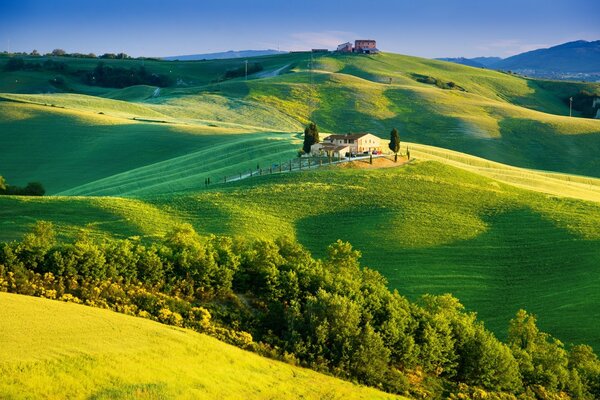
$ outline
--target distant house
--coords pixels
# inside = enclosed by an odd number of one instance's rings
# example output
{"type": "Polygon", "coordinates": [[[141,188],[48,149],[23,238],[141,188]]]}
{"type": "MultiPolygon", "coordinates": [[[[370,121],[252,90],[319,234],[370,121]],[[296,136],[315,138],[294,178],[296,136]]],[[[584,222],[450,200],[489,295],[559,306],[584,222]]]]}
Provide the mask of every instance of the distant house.
{"type": "Polygon", "coordinates": [[[347,42],[337,46],[337,52],[349,53],[353,51],[353,46],[351,42],[347,42]]]}
{"type": "Polygon", "coordinates": [[[375,54],[379,52],[379,51],[376,46],[376,41],[374,40],[355,40],[354,51],[355,53],[366,54],[375,54]]]}
{"type": "Polygon", "coordinates": [[[380,138],[370,133],[361,133],[357,134],[333,134],[326,137],[319,143],[313,144],[311,147],[311,154],[315,155],[321,153],[328,154],[332,156],[345,157],[350,154],[369,154],[378,153],[382,151],[380,138]]]}

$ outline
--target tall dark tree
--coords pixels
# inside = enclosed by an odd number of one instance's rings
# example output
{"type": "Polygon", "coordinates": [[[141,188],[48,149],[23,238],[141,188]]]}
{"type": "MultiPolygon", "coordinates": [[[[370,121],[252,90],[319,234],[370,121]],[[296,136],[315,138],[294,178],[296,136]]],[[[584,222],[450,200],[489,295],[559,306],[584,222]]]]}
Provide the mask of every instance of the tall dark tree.
{"type": "Polygon", "coordinates": [[[306,127],[304,131],[304,136],[303,151],[306,153],[310,153],[312,145],[320,142],[319,134],[317,126],[314,122],[310,122],[306,127]]]}
{"type": "Polygon", "coordinates": [[[394,161],[397,162],[397,155],[400,149],[400,142],[398,130],[394,127],[390,135],[390,140],[389,147],[395,154],[395,156],[394,161]]]}

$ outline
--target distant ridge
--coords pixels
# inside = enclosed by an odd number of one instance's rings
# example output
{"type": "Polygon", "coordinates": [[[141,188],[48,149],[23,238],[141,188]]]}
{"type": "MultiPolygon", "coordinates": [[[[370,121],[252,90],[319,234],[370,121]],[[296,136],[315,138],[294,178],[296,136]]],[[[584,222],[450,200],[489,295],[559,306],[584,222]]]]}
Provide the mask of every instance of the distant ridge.
{"type": "Polygon", "coordinates": [[[488,65],[476,60],[484,58],[492,58],[499,62],[502,58],[494,57],[480,57],[476,58],[454,57],[450,57],[448,58],[436,58],[436,60],[452,62],[457,64],[468,65],[469,67],[486,68],[488,65]]]}
{"type": "Polygon", "coordinates": [[[288,52],[269,49],[266,50],[245,50],[237,51],[231,50],[224,52],[210,53],[202,54],[186,55],[163,57],[164,60],[173,61],[178,60],[183,61],[204,60],[221,59],[238,58],[253,57],[278,54],[284,54],[288,52]]]}
{"type": "Polygon", "coordinates": [[[535,50],[516,55],[505,59],[492,65],[494,69],[511,70],[528,75],[544,77],[562,77],[584,78],[588,75],[596,76],[600,80],[600,40],[588,42],[583,40],[570,42],[548,48],[535,50]]]}
{"type": "Polygon", "coordinates": [[[600,81],[600,40],[592,41],[579,40],[550,47],[526,52],[503,59],[495,57],[459,58],[438,58],[438,60],[446,61],[475,67],[511,71],[524,75],[541,78],[560,79],[570,79],[590,81],[600,81]]]}

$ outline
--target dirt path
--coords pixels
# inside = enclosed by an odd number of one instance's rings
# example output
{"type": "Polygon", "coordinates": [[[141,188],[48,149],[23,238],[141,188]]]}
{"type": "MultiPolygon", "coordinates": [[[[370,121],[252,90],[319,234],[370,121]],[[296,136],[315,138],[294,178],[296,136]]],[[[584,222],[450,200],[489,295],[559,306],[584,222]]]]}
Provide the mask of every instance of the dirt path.
{"type": "Polygon", "coordinates": [[[410,161],[405,157],[398,157],[398,162],[394,162],[394,158],[393,155],[373,159],[373,164],[370,164],[369,159],[363,159],[341,163],[336,165],[337,168],[358,169],[370,169],[391,168],[400,166],[405,164],[410,161]]]}
{"type": "Polygon", "coordinates": [[[290,64],[287,64],[282,67],[272,71],[266,71],[255,74],[255,77],[260,78],[267,78],[274,77],[280,75],[282,71],[290,66],[290,64]]]}

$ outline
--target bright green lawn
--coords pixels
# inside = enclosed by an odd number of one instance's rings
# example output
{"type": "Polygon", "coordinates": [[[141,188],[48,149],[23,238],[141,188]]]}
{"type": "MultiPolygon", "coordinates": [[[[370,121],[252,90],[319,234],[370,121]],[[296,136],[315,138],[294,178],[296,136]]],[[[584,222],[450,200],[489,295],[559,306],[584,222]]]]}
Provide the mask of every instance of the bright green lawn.
{"type": "Polygon", "coordinates": [[[390,286],[413,299],[425,293],[452,293],[473,310],[500,336],[504,336],[508,321],[520,307],[540,315],[540,325],[566,342],[586,342],[599,347],[600,330],[595,322],[600,316],[600,208],[597,203],[554,197],[515,188],[484,177],[434,162],[417,163],[400,168],[373,170],[324,170],[257,178],[194,194],[159,199],[154,203],[186,214],[200,232],[244,236],[294,235],[317,256],[323,255],[326,245],[338,239],[348,240],[363,253],[363,263],[382,272],[390,280],[390,286]]]}
{"type": "Polygon", "coordinates": [[[346,382],[311,371],[261,357],[192,331],[166,326],[152,321],[85,306],[0,292],[0,397],[4,399],[161,399],[170,398],[193,399],[269,399],[277,398],[301,399],[392,399],[397,397],[346,382]]]}
{"type": "MultiPolygon", "coordinates": [[[[566,342],[589,343],[598,348],[600,332],[595,320],[600,316],[600,208],[596,202],[557,197],[525,190],[464,170],[482,168],[465,164],[460,169],[436,162],[414,162],[404,167],[377,170],[329,169],[248,179],[234,183],[213,185],[210,189],[189,193],[144,197],[140,200],[103,198],[0,198],[2,214],[1,237],[6,240],[17,238],[38,219],[52,220],[64,236],[73,237],[80,225],[90,223],[96,234],[119,237],[160,235],[179,221],[191,222],[202,234],[223,234],[247,238],[289,235],[297,238],[317,256],[322,256],[327,245],[338,239],[348,240],[363,253],[363,262],[386,275],[392,287],[414,299],[425,293],[452,293],[473,310],[500,336],[504,336],[508,320],[522,307],[539,315],[542,327],[566,342]]],[[[580,178],[564,181],[531,171],[524,179],[507,174],[513,170],[495,167],[504,180],[531,185],[530,175],[535,177],[535,190],[544,190],[545,178],[552,190],[571,190],[580,178]]],[[[590,190],[573,189],[572,197],[597,198],[597,187],[589,184],[590,190]]]]}
{"type": "MultiPolygon", "coordinates": [[[[252,157],[229,157],[218,164],[211,160],[199,167],[198,157],[178,158],[202,150],[208,150],[217,143],[246,149],[250,146],[242,136],[259,132],[300,132],[304,123],[310,119],[316,121],[323,132],[370,131],[385,138],[392,127],[399,127],[402,140],[448,148],[517,166],[600,177],[600,121],[566,117],[568,109],[564,99],[582,90],[600,93],[599,84],[529,80],[498,72],[413,57],[385,53],[375,56],[341,55],[315,55],[313,74],[308,71],[309,54],[290,54],[257,58],[268,72],[285,67],[281,75],[264,78],[252,75],[247,82],[242,78],[214,83],[227,70],[241,65],[241,60],[221,60],[190,62],[144,61],[145,67],[154,72],[170,74],[180,81],[179,86],[161,89],[159,96],[154,96],[155,88],[144,86],[117,89],[89,87],[72,75],[64,76],[69,93],[39,94],[59,90],[48,86],[55,73],[44,71],[2,72],[0,81],[0,125],[0,145],[9,154],[0,160],[0,171],[11,183],[24,185],[29,180],[43,181],[50,193],[105,194],[155,194],[191,188],[189,182],[172,186],[163,182],[155,184],[155,164],[167,161],[190,171],[190,180],[203,182],[204,176],[212,171],[213,178],[227,172],[236,173],[255,162],[259,164],[292,156],[300,144],[255,149],[252,157]],[[146,166],[150,168],[133,171],[136,181],[147,172],[154,184],[141,192],[131,185],[121,186],[129,171],[146,166]],[[467,91],[445,90],[415,81],[416,74],[430,76],[445,82],[453,81],[467,91]],[[241,135],[227,138],[222,135],[233,133],[241,135]],[[155,121],[141,123],[133,118],[155,121]]],[[[93,68],[98,60],[59,58],[72,70],[93,68]]],[[[106,64],[133,67],[141,65],[139,60],[106,60],[106,64]]],[[[0,57],[0,68],[7,59],[0,57]]]]}

